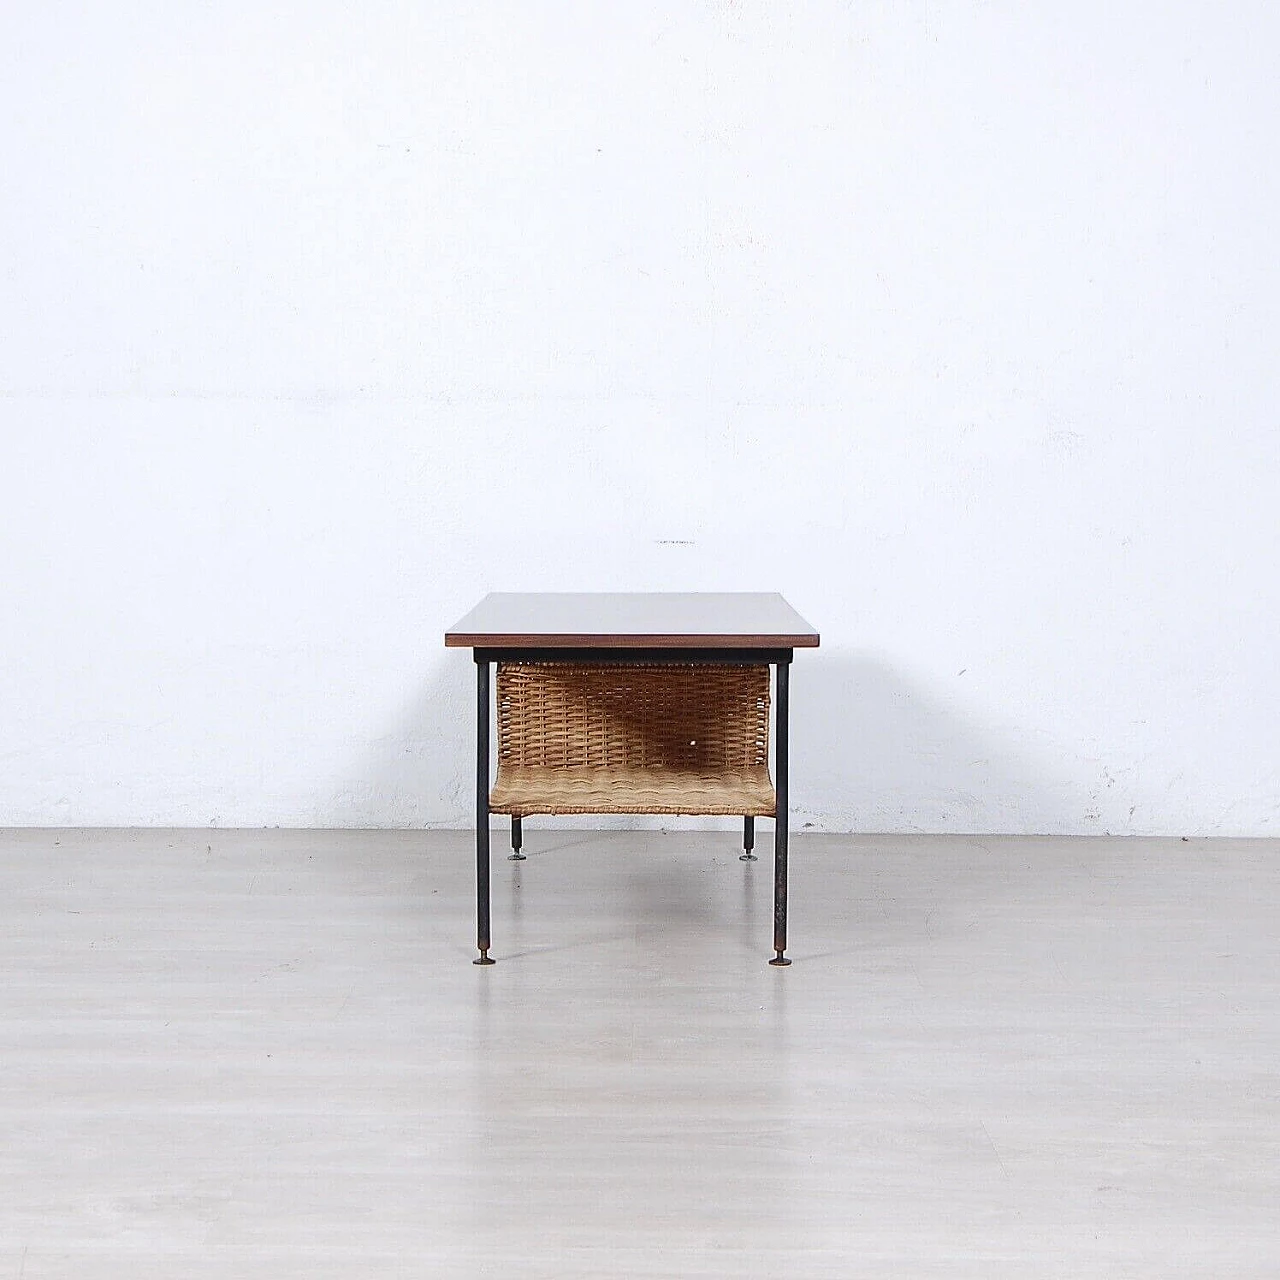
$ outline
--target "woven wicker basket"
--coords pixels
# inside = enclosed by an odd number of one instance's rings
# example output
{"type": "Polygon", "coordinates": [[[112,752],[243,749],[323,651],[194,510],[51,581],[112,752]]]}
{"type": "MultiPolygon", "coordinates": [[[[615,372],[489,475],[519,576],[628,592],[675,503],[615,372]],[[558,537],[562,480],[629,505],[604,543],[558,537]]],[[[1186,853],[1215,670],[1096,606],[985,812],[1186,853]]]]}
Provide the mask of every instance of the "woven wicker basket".
{"type": "Polygon", "coordinates": [[[530,663],[499,663],[497,674],[498,772],[489,803],[491,811],[519,817],[534,814],[613,813],[773,816],[776,800],[768,769],[770,675],[768,665],[530,663]]]}

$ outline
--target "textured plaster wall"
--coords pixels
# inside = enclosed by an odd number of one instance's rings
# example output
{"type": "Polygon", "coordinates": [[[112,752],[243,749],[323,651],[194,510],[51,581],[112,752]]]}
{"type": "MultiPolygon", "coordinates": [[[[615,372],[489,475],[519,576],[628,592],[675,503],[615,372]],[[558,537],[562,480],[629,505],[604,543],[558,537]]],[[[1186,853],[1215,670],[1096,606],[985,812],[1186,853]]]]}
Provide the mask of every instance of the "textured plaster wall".
{"type": "Polygon", "coordinates": [[[1266,3],[813,3],[445,4],[51,3],[11,11],[0,51],[0,233],[0,824],[463,825],[468,821],[472,668],[440,633],[487,589],[779,589],[824,632],[824,648],[796,662],[793,729],[796,820],[824,829],[1273,834],[1280,828],[1278,308],[1276,8],[1266,3]]]}

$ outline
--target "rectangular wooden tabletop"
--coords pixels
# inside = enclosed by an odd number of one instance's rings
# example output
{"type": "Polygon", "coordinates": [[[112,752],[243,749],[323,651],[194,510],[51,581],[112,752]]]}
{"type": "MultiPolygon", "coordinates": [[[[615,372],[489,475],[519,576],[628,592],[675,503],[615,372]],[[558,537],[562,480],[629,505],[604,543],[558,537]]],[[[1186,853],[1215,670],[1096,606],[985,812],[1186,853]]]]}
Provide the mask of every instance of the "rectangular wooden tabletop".
{"type": "Polygon", "coordinates": [[[775,648],[818,647],[820,635],[777,593],[491,593],[445,634],[446,647],[643,648],[775,648]]]}

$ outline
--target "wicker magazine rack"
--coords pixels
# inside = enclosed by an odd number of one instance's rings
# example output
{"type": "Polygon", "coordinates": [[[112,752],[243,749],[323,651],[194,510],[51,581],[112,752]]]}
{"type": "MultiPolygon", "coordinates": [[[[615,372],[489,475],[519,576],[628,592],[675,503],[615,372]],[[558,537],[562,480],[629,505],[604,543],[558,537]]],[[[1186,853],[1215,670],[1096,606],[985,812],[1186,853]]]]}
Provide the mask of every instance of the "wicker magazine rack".
{"type": "Polygon", "coordinates": [[[768,770],[770,673],[768,665],[685,665],[504,662],[497,665],[497,778],[490,797],[490,811],[520,817],[536,814],[660,814],[774,816],[777,801],[768,770]]]}

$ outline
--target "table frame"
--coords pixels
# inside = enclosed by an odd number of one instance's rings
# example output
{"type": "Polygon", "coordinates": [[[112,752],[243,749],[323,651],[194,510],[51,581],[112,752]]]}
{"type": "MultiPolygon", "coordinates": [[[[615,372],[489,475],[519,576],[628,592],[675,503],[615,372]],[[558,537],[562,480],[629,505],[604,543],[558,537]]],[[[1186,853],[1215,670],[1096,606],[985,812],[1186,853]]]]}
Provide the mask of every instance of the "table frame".
{"type": "MultiPolygon", "coordinates": [[[[476,771],[476,862],[478,958],[472,963],[492,966],[491,947],[491,843],[489,802],[491,782],[490,728],[491,724],[490,667],[495,662],[596,663],[603,665],[661,664],[666,665],[713,664],[774,665],[776,672],[774,706],[774,785],[776,798],[774,852],[774,957],[768,962],[775,966],[791,965],[785,954],[787,939],[788,873],[789,671],[793,656],[792,648],[563,648],[562,647],[474,647],[473,654],[477,672],[476,771]]],[[[744,819],[744,845],[749,858],[754,840],[754,818],[744,819]]],[[[518,820],[513,820],[513,847],[518,855],[522,831],[518,820]]]]}

